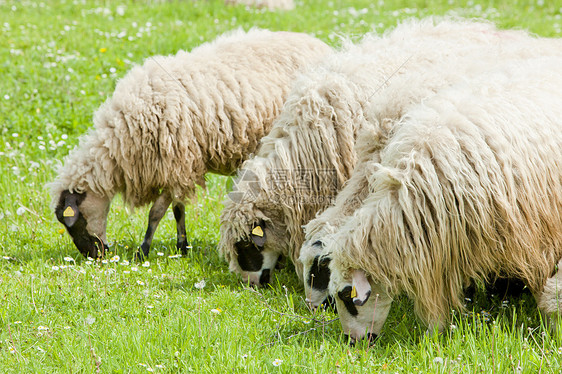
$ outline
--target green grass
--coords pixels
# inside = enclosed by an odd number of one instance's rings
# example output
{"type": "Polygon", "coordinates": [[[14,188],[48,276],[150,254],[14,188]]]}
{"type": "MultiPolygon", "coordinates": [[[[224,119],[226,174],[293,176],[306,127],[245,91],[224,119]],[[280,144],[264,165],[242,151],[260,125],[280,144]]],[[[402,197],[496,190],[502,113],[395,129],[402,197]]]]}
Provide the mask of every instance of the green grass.
{"type": "Polygon", "coordinates": [[[109,373],[175,372],[302,373],[422,372],[449,373],[560,372],[562,359],[562,341],[544,329],[532,297],[486,299],[482,291],[468,305],[468,313],[455,314],[452,328],[443,335],[428,336],[413,316],[410,300],[397,299],[380,339],[372,346],[348,347],[333,312],[309,312],[302,298],[302,290],[291,267],[275,275],[272,288],[255,291],[244,287],[217,254],[219,217],[225,192],[225,179],[209,175],[209,187],[187,210],[188,234],[193,243],[192,253],[175,259],[175,223],[170,212],[158,228],[147,267],[131,259],[144,234],[147,208],[130,213],[119,198],[114,201],[109,218],[108,235],[118,262],[92,263],[81,257],[49,208],[49,197],[44,185],[54,178],[56,165],[91,125],[92,112],[111,94],[116,82],[135,64],[154,54],[171,54],[180,49],[190,49],[232,28],[256,26],[276,30],[307,31],[336,46],[343,35],[357,37],[373,28],[380,32],[406,17],[445,14],[490,18],[502,27],[524,28],[543,36],[560,36],[562,4],[558,1],[487,0],[480,1],[412,0],[382,1],[299,0],[295,11],[277,13],[240,7],[225,7],[221,1],[137,1],[123,2],[79,0],[73,1],[0,1],[0,191],[0,373],[98,372],[109,373]],[[202,278],[207,282],[203,289],[194,287],[202,278]]]}

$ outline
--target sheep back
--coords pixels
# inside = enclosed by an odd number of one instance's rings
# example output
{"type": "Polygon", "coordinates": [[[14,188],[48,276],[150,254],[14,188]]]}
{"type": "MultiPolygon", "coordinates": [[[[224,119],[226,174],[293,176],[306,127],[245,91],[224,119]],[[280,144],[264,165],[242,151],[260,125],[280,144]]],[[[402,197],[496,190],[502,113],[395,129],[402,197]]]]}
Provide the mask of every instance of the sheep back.
{"type": "MultiPolygon", "coordinates": [[[[133,67],[117,84],[114,93],[94,114],[94,129],[91,136],[99,138],[94,146],[97,150],[87,150],[89,161],[93,152],[105,152],[112,165],[106,172],[114,172],[121,183],[111,186],[92,186],[102,189],[101,195],[122,192],[127,203],[135,207],[151,202],[166,188],[175,198],[182,199],[192,194],[196,184],[204,185],[204,174],[209,171],[221,174],[232,174],[247,156],[256,150],[259,140],[270,130],[273,120],[279,112],[297,70],[314,61],[330,51],[329,47],[319,40],[304,34],[253,29],[247,32],[240,30],[220,37],[189,52],[181,51],[172,56],[160,56],[147,59],[142,66],[133,67]]],[[[79,158],[84,156],[82,151],[71,154],[79,158]]]]}

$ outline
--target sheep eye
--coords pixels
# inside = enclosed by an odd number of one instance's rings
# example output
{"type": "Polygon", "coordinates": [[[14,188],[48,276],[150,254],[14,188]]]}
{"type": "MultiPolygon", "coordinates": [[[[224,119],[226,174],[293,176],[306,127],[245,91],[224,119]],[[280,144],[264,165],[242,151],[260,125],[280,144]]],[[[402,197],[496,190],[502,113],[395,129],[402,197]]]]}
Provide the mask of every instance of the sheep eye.
{"type": "Polygon", "coordinates": [[[313,288],[320,290],[327,290],[330,279],[330,270],[328,266],[330,259],[326,257],[321,259],[320,260],[320,256],[316,256],[313,261],[308,278],[308,284],[313,288]]]}
{"type": "Polygon", "coordinates": [[[318,240],[316,241],[311,245],[314,246],[318,246],[323,247],[323,245],[322,241],[318,240]]]}
{"type": "Polygon", "coordinates": [[[358,315],[358,311],[351,297],[352,286],[346,286],[346,287],[339,292],[338,291],[338,296],[343,303],[348,312],[351,316],[356,316],[358,315]]]}

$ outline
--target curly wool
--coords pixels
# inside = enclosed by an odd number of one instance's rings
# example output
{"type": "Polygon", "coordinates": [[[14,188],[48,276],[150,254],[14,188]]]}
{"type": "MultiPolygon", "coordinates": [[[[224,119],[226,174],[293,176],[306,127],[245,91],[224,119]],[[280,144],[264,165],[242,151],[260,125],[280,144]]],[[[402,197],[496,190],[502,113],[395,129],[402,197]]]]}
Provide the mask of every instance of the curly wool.
{"type": "Polygon", "coordinates": [[[375,283],[382,285],[393,296],[404,292],[414,300],[416,314],[430,325],[447,320],[451,308],[462,308],[462,289],[470,280],[485,281],[489,275],[500,275],[524,280],[536,297],[540,294],[562,255],[562,231],[559,226],[562,202],[562,95],[559,88],[562,83],[561,58],[543,58],[517,62],[441,92],[434,97],[413,108],[395,125],[397,129],[380,155],[380,163],[373,164],[374,170],[368,178],[370,192],[363,205],[342,225],[328,245],[332,258],[331,270],[344,275],[352,269],[364,269],[375,283]]]}
{"type": "MultiPolygon", "coordinates": [[[[263,138],[257,155],[244,163],[243,168],[258,176],[260,187],[249,201],[227,201],[221,217],[221,232],[220,251],[231,264],[236,258],[235,242],[249,237],[249,230],[264,216],[276,215],[280,220],[270,219],[274,226],[285,229],[288,245],[282,248],[274,244],[279,252],[290,257],[295,263],[304,239],[302,226],[332,203],[336,193],[350,177],[357,160],[355,144],[359,131],[374,126],[365,117],[366,106],[372,99],[382,95],[390,80],[412,71],[422,72],[436,62],[454,55],[468,54],[475,49],[466,46],[498,45],[508,40],[517,40],[529,37],[526,33],[517,31],[499,31],[491,24],[457,20],[428,18],[423,20],[408,20],[383,36],[369,34],[357,45],[345,41],[342,51],[327,57],[325,61],[298,77],[280,115],[268,136],[263,138]],[[306,191],[302,192],[302,182],[299,174],[303,171],[317,176],[328,170],[331,175],[327,178],[311,178],[305,182],[306,191]],[[276,183],[275,176],[283,170],[283,183],[276,183]],[[238,211],[250,212],[243,218],[238,211]]],[[[296,262],[298,276],[303,276],[296,262]]],[[[399,111],[392,114],[395,118],[401,115],[399,111]]],[[[238,189],[243,192],[246,187],[242,185],[238,189]]]]}
{"type": "Polygon", "coordinates": [[[51,186],[54,205],[62,190],[83,192],[89,189],[101,196],[112,197],[121,192],[127,204],[134,207],[153,202],[164,189],[177,199],[182,200],[193,195],[196,183],[204,186],[204,174],[209,171],[221,174],[232,174],[245,158],[255,150],[261,137],[268,133],[280,109],[298,69],[328,53],[330,48],[319,40],[304,34],[253,29],[247,32],[241,30],[226,34],[189,52],[181,51],[174,56],[160,56],[147,59],[143,65],[134,67],[117,85],[113,95],[94,114],[94,126],[66,159],[57,179],[51,186]]]}

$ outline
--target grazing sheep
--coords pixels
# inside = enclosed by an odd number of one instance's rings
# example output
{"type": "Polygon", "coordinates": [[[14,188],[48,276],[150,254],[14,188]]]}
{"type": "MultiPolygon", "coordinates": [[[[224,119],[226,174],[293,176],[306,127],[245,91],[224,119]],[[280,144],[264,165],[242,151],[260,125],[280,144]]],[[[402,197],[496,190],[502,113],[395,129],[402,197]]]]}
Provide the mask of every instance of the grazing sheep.
{"type": "Polygon", "coordinates": [[[66,159],[55,182],[51,184],[52,204],[58,219],[65,226],[82,255],[94,257],[102,255],[107,247],[106,222],[111,200],[121,192],[126,203],[134,207],[154,202],[149,214],[149,225],[141,248],[144,255],[148,254],[153,235],[160,220],[171,202],[177,223],[177,247],[186,250],[184,200],[193,195],[196,184],[204,186],[204,176],[207,171],[223,174],[232,174],[246,157],[256,149],[259,140],[270,130],[273,120],[278,114],[298,69],[318,60],[332,50],[325,43],[305,34],[252,29],[247,32],[241,30],[227,34],[190,52],[180,51],[174,56],[149,58],[142,66],[135,67],[117,84],[114,94],[95,112],[93,129],[80,140],[80,144],[66,159]]]}
{"type": "MultiPolygon", "coordinates": [[[[272,271],[281,255],[288,256],[295,264],[299,277],[303,275],[299,263],[295,262],[304,239],[302,226],[331,204],[337,192],[350,176],[357,159],[354,144],[360,130],[371,126],[365,118],[364,109],[367,102],[383,94],[389,81],[408,72],[422,73],[433,65],[452,56],[469,55],[473,49],[502,44],[507,40],[517,40],[529,38],[524,32],[498,31],[492,24],[460,21],[424,19],[408,21],[381,37],[369,35],[358,45],[348,45],[298,77],[280,115],[268,136],[263,138],[257,155],[245,162],[235,192],[226,203],[221,218],[221,237],[219,248],[230,265],[230,270],[242,273],[242,279],[256,285],[268,282],[272,271]]],[[[431,83],[434,89],[443,85],[442,80],[431,83]]],[[[390,118],[397,118],[401,112],[398,107],[390,118]]],[[[411,97],[416,103],[420,98],[411,97]]]]}
{"type": "Polygon", "coordinates": [[[369,192],[362,203],[323,244],[330,255],[330,293],[335,296],[344,332],[354,339],[379,334],[394,296],[404,294],[413,299],[415,314],[431,328],[444,328],[452,308],[463,308],[463,288],[472,281],[484,282],[494,275],[523,280],[535,296],[542,311],[550,316],[562,309],[561,273],[556,266],[562,256],[562,160],[562,57],[543,57],[510,62],[440,91],[434,96],[413,107],[396,123],[385,147],[370,165],[367,180],[369,192]]]}
{"type": "Polygon", "coordinates": [[[329,268],[330,255],[325,251],[324,238],[337,231],[342,222],[360,206],[369,193],[369,177],[372,173],[372,165],[380,161],[380,151],[384,146],[395,122],[409,106],[431,96],[438,89],[491,69],[494,65],[499,66],[509,60],[520,60],[547,55],[562,56],[562,43],[559,39],[537,38],[521,33],[514,37],[511,31],[497,31],[499,36],[505,36],[501,43],[493,43],[483,46],[466,44],[463,53],[455,56],[450,55],[442,60],[434,63],[421,74],[409,73],[393,78],[387,87],[372,99],[370,105],[372,114],[368,119],[375,125],[366,131],[357,141],[358,155],[363,155],[364,159],[359,160],[352,175],[345,188],[338,194],[334,204],[308,223],[305,227],[305,240],[300,251],[299,262],[302,266],[306,300],[314,308],[323,303],[328,295],[328,285],[330,277],[329,268]]]}

